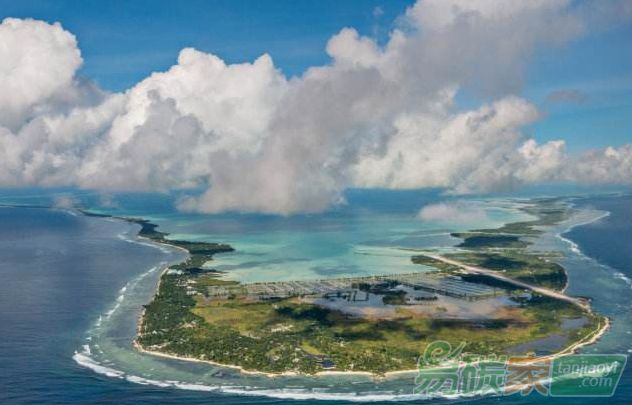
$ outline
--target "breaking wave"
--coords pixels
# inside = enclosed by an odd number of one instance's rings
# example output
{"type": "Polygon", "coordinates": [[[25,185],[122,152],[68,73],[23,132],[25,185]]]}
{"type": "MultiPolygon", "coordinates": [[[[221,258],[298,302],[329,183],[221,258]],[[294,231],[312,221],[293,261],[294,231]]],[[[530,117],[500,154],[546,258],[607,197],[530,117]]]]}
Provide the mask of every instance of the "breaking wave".
{"type": "MultiPolygon", "coordinates": [[[[436,396],[409,394],[392,391],[370,391],[360,393],[352,392],[331,392],[321,388],[269,388],[250,386],[229,386],[218,384],[206,384],[199,382],[188,382],[173,380],[164,380],[144,377],[117,369],[110,361],[101,362],[96,358],[89,344],[84,344],[72,357],[76,363],[97,373],[112,378],[122,379],[136,384],[195,391],[209,392],[247,396],[262,396],[279,399],[306,400],[340,400],[356,402],[405,401],[437,399],[436,396]]],[[[160,266],[153,267],[146,272],[136,277],[121,288],[113,306],[96,320],[95,327],[88,333],[94,333],[85,338],[89,343],[93,342],[96,335],[103,326],[104,322],[108,320],[120,310],[127,297],[142,280],[159,269],[167,267],[164,261],[160,266]]],[[[577,226],[586,225],[606,217],[611,214],[608,212],[584,222],[575,224],[554,236],[564,241],[570,246],[570,250],[577,254],[582,254],[577,244],[563,236],[577,226]]],[[[169,248],[153,243],[131,238],[128,233],[118,235],[118,237],[131,243],[136,243],[157,248],[164,252],[169,252],[169,248]]],[[[615,277],[624,281],[632,288],[632,280],[621,273],[616,273],[615,277]]],[[[441,396],[446,399],[453,399],[472,396],[457,394],[450,396],[441,396]]],[[[411,382],[410,391],[413,387],[411,382]]],[[[92,346],[98,348],[96,344],[92,346]]]]}
{"type": "Polygon", "coordinates": [[[615,278],[624,281],[632,290],[632,279],[631,279],[622,273],[618,272],[615,272],[614,276],[615,278]]]}
{"type": "Polygon", "coordinates": [[[571,232],[574,228],[591,224],[609,216],[610,216],[611,212],[604,212],[604,213],[593,218],[585,221],[573,224],[567,228],[563,231],[555,235],[556,237],[569,245],[569,249],[574,253],[578,255],[583,255],[583,253],[579,247],[578,244],[564,236],[565,235],[571,232]]]}

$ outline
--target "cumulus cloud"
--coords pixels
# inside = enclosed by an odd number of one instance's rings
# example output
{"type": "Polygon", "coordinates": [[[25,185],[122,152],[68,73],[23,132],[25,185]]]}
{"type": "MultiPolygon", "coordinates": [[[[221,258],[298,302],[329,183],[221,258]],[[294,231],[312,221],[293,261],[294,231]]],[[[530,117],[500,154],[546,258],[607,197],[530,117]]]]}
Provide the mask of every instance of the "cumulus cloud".
{"type": "Polygon", "coordinates": [[[423,221],[441,224],[471,225],[490,220],[488,216],[484,210],[477,207],[473,207],[464,202],[449,202],[447,203],[440,203],[427,205],[421,208],[418,214],[418,218],[423,221]]]}
{"type": "Polygon", "coordinates": [[[22,122],[51,108],[52,104],[45,101],[57,98],[57,104],[63,104],[63,99],[71,96],[74,76],[82,61],[75,37],[58,24],[50,25],[41,21],[6,18],[0,25],[0,83],[0,112],[0,125],[14,129],[22,122]]]}
{"type": "Polygon", "coordinates": [[[526,180],[519,172],[527,160],[535,161],[546,147],[541,148],[533,147],[529,155],[520,152],[535,142],[525,140],[518,129],[538,118],[538,112],[534,106],[519,98],[509,97],[500,100],[491,105],[485,105],[476,110],[454,115],[447,112],[427,114],[401,115],[395,123],[395,136],[390,137],[387,143],[381,147],[385,152],[380,156],[370,152],[355,165],[356,183],[364,187],[378,187],[408,189],[430,187],[449,188],[458,193],[503,189],[526,180]]]}
{"type": "Polygon", "coordinates": [[[573,157],[566,153],[564,140],[539,144],[525,136],[521,129],[541,117],[536,107],[515,95],[530,57],[541,47],[559,46],[587,31],[585,19],[569,0],[537,0],[526,2],[503,0],[421,0],[408,10],[384,47],[348,27],[332,37],[326,47],[332,63],[308,69],[302,76],[288,79],[266,53],[251,63],[227,64],[215,55],[188,48],[181,51],[176,64],[166,71],[154,73],[125,92],[111,94],[76,76],[82,61],[75,37],[57,24],[7,18],[0,26],[0,93],[14,96],[0,98],[0,186],[77,186],[103,192],[132,191],[205,190],[180,200],[180,209],[213,213],[229,210],[283,214],[320,211],[340,200],[341,193],[348,187],[414,188],[439,186],[455,193],[502,190],[536,182],[573,180],[630,184],[630,148],[607,149],[573,157]],[[456,94],[463,89],[482,92],[495,100],[466,112],[455,109],[456,94]],[[586,164],[592,168],[571,169],[586,164]]]}
{"type": "Polygon", "coordinates": [[[562,179],[572,182],[585,182],[595,184],[632,184],[632,146],[628,144],[618,148],[608,147],[602,150],[593,150],[578,156],[569,156],[561,174],[562,179]]]}

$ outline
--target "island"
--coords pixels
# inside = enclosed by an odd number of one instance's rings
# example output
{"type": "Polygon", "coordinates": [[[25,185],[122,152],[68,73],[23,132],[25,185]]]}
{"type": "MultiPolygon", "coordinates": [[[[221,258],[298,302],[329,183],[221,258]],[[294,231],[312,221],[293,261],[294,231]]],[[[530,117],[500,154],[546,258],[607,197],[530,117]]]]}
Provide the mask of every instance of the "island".
{"type": "Polygon", "coordinates": [[[269,376],[335,373],[360,373],[376,377],[415,370],[425,346],[436,340],[446,340],[455,347],[464,340],[467,352],[482,354],[524,354],[535,351],[545,355],[561,355],[571,353],[579,347],[594,342],[608,327],[608,319],[592,312],[588,298],[564,295],[568,279],[565,269],[552,260],[560,253],[529,250],[535,237],[542,233],[541,227],[557,224],[569,217],[571,209],[559,199],[530,200],[522,209],[537,218],[532,221],[511,223],[496,229],[480,229],[451,235],[462,241],[447,253],[416,250],[410,252],[412,263],[419,265],[419,271],[405,274],[244,284],[227,279],[224,272],[213,269],[213,256],[234,251],[230,245],[170,239],[168,234],[158,231],[156,225],[144,219],[122,218],[140,226],[139,237],[186,250],[189,259],[164,270],[152,301],[144,307],[135,344],[138,350],[148,353],[211,364],[269,376]]]}

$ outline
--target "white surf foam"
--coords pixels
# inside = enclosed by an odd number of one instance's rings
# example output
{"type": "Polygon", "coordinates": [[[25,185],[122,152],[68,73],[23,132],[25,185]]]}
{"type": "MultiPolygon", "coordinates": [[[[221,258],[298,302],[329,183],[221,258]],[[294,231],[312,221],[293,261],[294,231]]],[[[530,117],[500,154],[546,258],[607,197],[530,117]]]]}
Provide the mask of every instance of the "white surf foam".
{"type": "Polygon", "coordinates": [[[579,226],[587,225],[598,221],[609,216],[610,216],[611,212],[604,212],[603,214],[582,222],[576,223],[571,225],[563,231],[554,235],[559,239],[568,244],[570,251],[578,255],[583,255],[583,253],[577,244],[571,240],[565,237],[564,235],[570,232],[575,228],[579,226]]]}
{"type": "Polygon", "coordinates": [[[260,396],[279,399],[306,400],[339,400],[355,402],[407,401],[442,398],[451,399],[463,397],[472,397],[472,395],[454,394],[456,395],[431,396],[416,394],[398,394],[391,391],[380,391],[364,393],[344,393],[328,392],[322,389],[295,388],[291,389],[271,389],[241,386],[232,386],[209,385],[201,383],[191,383],[169,380],[162,381],[129,374],[111,367],[105,366],[92,358],[89,347],[84,346],[84,351],[80,353],[76,352],[73,358],[77,363],[98,373],[113,378],[124,379],[130,382],[142,385],[150,385],[165,388],[171,388],[194,391],[213,392],[244,396],[260,396]]]}
{"type": "MultiPolygon", "coordinates": [[[[98,318],[93,327],[99,329],[102,325],[105,319],[110,319],[116,312],[121,306],[125,298],[127,292],[131,289],[146,277],[156,271],[160,268],[165,268],[167,263],[162,261],[158,266],[154,266],[144,273],[141,274],[129,282],[119,290],[119,294],[116,299],[114,305],[107,311],[98,318]]],[[[91,335],[87,338],[91,339],[91,335]]]]}
{"type": "Polygon", "coordinates": [[[123,378],[124,372],[108,367],[104,366],[100,364],[90,357],[90,353],[86,354],[85,352],[75,352],[73,356],[73,360],[82,366],[90,369],[99,374],[105,375],[112,378],[123,378]]]}
{"type": "Polygon", "coordinates": [[[129,235],[126,231],[126,233],[117,234],[117,238],[126,242],[145,246],[157,249],[164,253],[171,253],[171,250],[165,246],[160,244],[148,242],[141,240],[134,236],[129,235]]]}
{"type": "Polygon", "coordinates": [[[140,377],[132,375],[129,375],[125,377],[125,379],[130,382],[142,385],[152,385],[161,387],[165,388],[167,387],[171,387],[174,385],[167,382],[165,382],[154,380],[147,379],[140,377]]]}
{"type": "MultiPolygon", "coordinates": [[[[166,380],[165,381],[147,378],[125,372],[116,368],[112,362],[107,360],[99,361],[94,357],[104,355],[98,344],[93,344],[92,348],[88,345],[83,345],[80,351],[76,351],[72,357],[75,362],[81,366],[89,369],[96,373],[112,378],[122,379],[136,384],[195,391],[218,392],[235,395],[250,396],[261,396],[280,399],[311,400],[340,400],[358,402],[396,401],[407,401],[423,399],[430,399],[428,396],[408,394],[399,394],[391,392],[343,393],[329,392],[325,389],[288,388],[284,389],[270,389],[259,387],[229,386],[166,380]]],[[[146,277],[159,269],[166,267],[166,262],[162,262],[159,266],[154,267],[130,281],[121,288],[113,306],[106,312],[99,317],[95,324],[96,329],[102,327],[105,322],[114,315],[124,302],[128,292],[132,291],[137,284],[146,277]]],[[[120,234],[118,237],[129,242],[148,246],[159,249],[167,253],[172,251],[167,248],[153,243],[127,237],[127,234],[120,234]]],[[[88,341],[93,341],[93,336],[88,336],[88,341]]],[[[460,397],[457,395],[448,397],[451,398],[460,397]]]]}
{"type": "MultiPolygon", "coordinates": [[[[74,352],[73,359],[76,363],[97,373],[111,378],[124,379],[130,382],[142,385],[150,385],[165,388],[171,388],[194,391],[213,392],[220,392],[228,394],[246,396],[261,396],[279,399],[308,400],[341,400],[357,402],[400,401],[407,401],[431,398],[427,396],[411,394],[397,394],[391,391],[384,392],[354,393],[343,393],[327,392],[321,389],[296,388],[292,389],[271,389],[242,386],[229,386],[211,385],[200,383],[191,383],[179,381],[150,379],[131,374],[125,372],[103,364],[92,357],[92,352],[89,345],[82,345],[82,352],[74,352]]],[[[446,398],[454,398],[463,396],[462,395],[442,396],[446,398]]]]}
{"type": "MultiPolygon", "coordinates": [[[[118,310],[124,300],[127,289],[130,284],[131,283],[136,282],[138,281],[134,280],[130,282],[128,282],[124,287],[123,286],[119,292],[119,294],[116,299],[115,304],[110,310],[105,313],[105,318],[108,319],[118,310]]],[[[100,324],[102,320],[100,316],[98,323],[100,324]]]]}
{"type": "Polygon", "coordinates": [[[151,379],[127,373],[110,366],[111,362],[107,362],[107,366],[92,357],[90,346],[83,344],[81,352],[75,352],[73,358],[78,364],[95,372],[111,378],[123,379],[136,384],[203,392],[219,392],[227,394],[245,396],[259,396],[280,399],[303,400],[317,400],[330,401],[337,400],[355,402],[384,402],[426,400],[441,398],[448,399],[469,398],[478,397],[478,395],[465,394],[443,395],[399,394],[392,391],[377,391],[362,393],[349,392],[345,393],[329,392],[324,388],[294,388],[274,389],[246,386],[209,385],[200,382],[194,383],[170,380],[161,380],[151,379]]]}
{"type": "Polygon", "coordinates": [[[615,272],[614,275],[615,278],[624,281],[632,290],[632,279],[631,279],[624,274],[619,272],[615,272]]]}

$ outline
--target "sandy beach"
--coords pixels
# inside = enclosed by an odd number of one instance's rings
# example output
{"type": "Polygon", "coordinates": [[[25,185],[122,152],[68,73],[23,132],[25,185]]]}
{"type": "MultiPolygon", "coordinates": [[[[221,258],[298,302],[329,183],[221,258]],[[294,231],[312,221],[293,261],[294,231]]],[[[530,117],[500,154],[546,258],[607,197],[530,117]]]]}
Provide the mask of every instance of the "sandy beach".
{"type": "MultiPolygon", "coordinates": [[[[369,377],[373,379],[380,379],[391,378],[408,375],[413,375],[418,372],[418,369],[409,369],[390,371],[383,374],[377,374],[366,371],[339,371],[331,370],[321,371],[312,375],[289,371],[281,373],[272,373],[246,369],[240,366],[220,363],[208,360],[181,356],[144,348],[139,344],[137,340],[133,340],[133,345],[135,349],[142,353],[177,360],[208,364],[213,366],[226,368],[236,370],[243,374],[264,376],[270,378],[274,378],[303,375],[304,376],[362,376],[369,377]]],[[[608,317],[603,317],[603,324],[600,323],[599,327],[589,335],[558,352],[554,354],[533,359],[532,361],[536,362],[546,358],[552,359],[577,353],[580,348],[586,346],[593,344],[599,340],[608,330],[610,326],[610,321],[608,317]]],[[[527,287],[537,290],[544,290],[545,294],[558,297],[561,296],[579,306],[591,312],[589,303],[580,303],[564,294],[535,287],[530,285],[527,287]]],[[[178,249],[190,254],[188,250],[165,243],[160,243],[144,237],[138,236],[138,238],[149,243],[168,247],[178,249]]],[[[140,335],[143,322],[144,322],[145,310],[143,310],[137,324],[137,334],[140,335]]],[[[430,255],[431,257],[445,261],[451,261],[440,256],[430,255]]],[[[159,281],[155,290],[154,297],[158,293],[161,281],[159,281]]],[[[166,266],[161,273],[160,280],[166,271],[170,268],[166,266]]],[[[567,281],[564,291],[568,286],[569,282],[569,278],[567,273],[567,281]]],[[[475,268],[476,272],[482,269],[475,268]]],[[[118,219],[125,220],[124,218],[116,218],[118,219]]],[[[436,368],[445,368],[440,366],[436,368]]]]}
{"type": "MultiPolygon", "coordinates": [[[[142,353],[170,359],[207,364],[214,366],[237,370],[244,374],[264,376],[270,378],[274,378],[292,376],[337,376],[365,376],[374,379],[381,379],[416,374],[419,369],[408,369],[391,371],[387,372],[382,375],[364,371],[322,371],[311,375],[294,372],[272,373],[245,369],[241,366],[225,364],[196,358],[179,356],[158,351],[144,349],[135,339],[133,345],[135,349],[142,353]]],[[[610,326],[610,318],[604,317],[604,323],[599,325],[599,328],[583,339],[554,354],[533,359],[531,362],[537,362],[543,359],[551,359],[576,354],[581,347],[592,345],[597,342],[608,330],[610,326]]],[[[144,309],[138,323],[138,329],[139,333],[143,322],[144,309]]],[[[446,367],[439,366],[435,368],[441,369],[446,367]]],[[[482,362],[478,361],[472,364],[478,364],[482,362]]]]}

